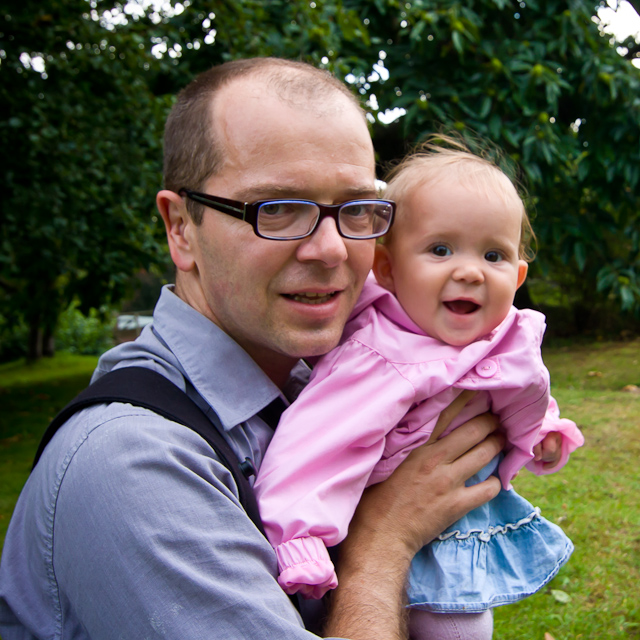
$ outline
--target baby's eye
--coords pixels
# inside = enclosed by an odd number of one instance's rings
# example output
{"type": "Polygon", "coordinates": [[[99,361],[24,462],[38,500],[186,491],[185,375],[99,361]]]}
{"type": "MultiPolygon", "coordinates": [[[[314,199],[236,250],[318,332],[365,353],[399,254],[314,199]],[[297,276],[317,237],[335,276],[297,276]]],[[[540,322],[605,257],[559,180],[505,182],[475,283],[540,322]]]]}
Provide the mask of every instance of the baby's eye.
{"type": "Polygon", "coordinates": [[[485,259],[489,262],[498,262],[503,260],[503,257],[499,252],[495,251],[490,251],[485,254],[485,259]]]}
{"type": "Polygon", "coordinates": [[[435,245],[429,249],[430,253],[436,256],[441,257],[445,257],[452,254],[452,252],[447,246],[439,244],[441,245],[435,245]]]}

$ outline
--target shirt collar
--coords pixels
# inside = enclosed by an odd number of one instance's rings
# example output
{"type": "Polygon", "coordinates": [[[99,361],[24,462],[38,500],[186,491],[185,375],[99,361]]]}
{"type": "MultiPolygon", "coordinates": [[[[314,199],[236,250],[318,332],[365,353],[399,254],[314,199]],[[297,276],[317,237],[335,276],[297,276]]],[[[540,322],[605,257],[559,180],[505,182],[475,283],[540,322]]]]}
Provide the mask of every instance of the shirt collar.
{"type": "MultiPolygon", "coordinates": [[[[92,381],[113,369],[125,366],[142,366],[158,371],[177,385],[187,391],[191,395],[190,386],[218,415],[224,428],[228,430],[246,421],[282,394],[278,388],[242,348],[220,328],[181,299],[174,293],[172,284],[163,287],[153,315],[153,323],[146,326],[135,341],[122,343],[101,356],[92,381]]],[[[290,398],[287,387],[295,386],[295,379],[306,373],[300,362],[294,369],[284,393],[290,398]]]]}
{"type": "Polygon", "coordinates": [[[278,388],[243,349],[220,328],[177,296],[170,286],[164,286],[154,312],[153,331],[167,346],[178,361],[186,377],[202,397],[217,412],[226,430],[250,418],[281,394],[278,388]]]}

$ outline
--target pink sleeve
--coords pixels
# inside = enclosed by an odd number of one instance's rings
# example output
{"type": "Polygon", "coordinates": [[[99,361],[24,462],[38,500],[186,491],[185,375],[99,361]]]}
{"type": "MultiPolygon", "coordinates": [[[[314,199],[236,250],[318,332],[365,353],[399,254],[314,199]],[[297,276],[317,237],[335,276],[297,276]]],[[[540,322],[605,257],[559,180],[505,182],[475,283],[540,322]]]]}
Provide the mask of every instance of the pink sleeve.
{"type": "Polygon", "coordinates": [[[376,353],[357,342],[351,341],[322,358],[314,370],[311,382],[292,406],[284,413],[258,473],[255,488],[266,533],[278,556],[281,586],[289,593],[300,591],[310,597],[321,597],[326,590],[338,585],[326,547],[338,544],[346,535],[348,526],[372,470],[382,455],[386,435],[402,418],[414,400],[414,388],[395,368],[376,353]]]}
{"type": "Polygon", "coordinates": [[[525,467],[537,475],[543,475],[553,473],[559,470],[566,464],[571,453],[584,444],[584,437],[575,423],[571,420],[560,418],[558,405],[554,398],[550,397],[549,405],[542,425],[538,435],[538,440],[537,444],[542,441],[547,434],[551,432],[557,432],[561,434],[562,438],[562,443],[561,458],[559,463],[551,468],[545,466],[542,461],[530,461],[525,467]]]}
{"type": "MultiPolygon", "coordinates": [[[[548,395],[547,409],[542,419],[535,428],[529,428],[516,436],[508,439],[515,445],[506,455],[500,466],[500,477],[503,482],[503,487],[507,489],[511,488],[510,482],[519,470],[524,467],[538,475],[554,473],[562,468],[566,463],[571,453],[584,444],[584,438],[574,421],[559,418],[559,410],[556,401],[548,395]],[[551,468],[546,468],[541,461],[537,462],[533,460],[533,447],[541,442],[549,432],[559,432],[562,436],[562,450],[560,463],[551,468]]],[[[527,424],[525,419],[522,424],[527,424]]]]}
{"type": "Polygon", "coordinates": [[[498,415],[508,441],[507,452],[499,467],[499,475],[505,489],[510,488],[513,477],[524,466],[539,474],[557,472],[566,462],[570,453],[583,444],[584,439],[573,421],[559,418],[558,406],[550,394],[550,376],[541,356],[540,347],[545,326],[543,315],[523,309],[517,312],[517,320],[504,335],[499,345],[501,351],[490,357],[500,374],[496,384],[500,386],[491,392],[491,411],[498,415]],[[560,463],[552,468],[544,468],[542,463],[533,462],[533,448],[550,432],[559,431],[562,436],[562,458],[560,463]]]}

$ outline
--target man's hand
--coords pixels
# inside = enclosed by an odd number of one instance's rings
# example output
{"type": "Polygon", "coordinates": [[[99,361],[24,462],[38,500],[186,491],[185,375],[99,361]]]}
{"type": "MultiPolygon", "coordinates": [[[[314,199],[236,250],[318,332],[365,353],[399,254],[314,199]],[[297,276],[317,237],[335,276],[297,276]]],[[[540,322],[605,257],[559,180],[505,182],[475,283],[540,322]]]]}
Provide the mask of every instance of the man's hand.
{"type": "Polygon", "coordinates": [[[539,444],[534,446],[533,451],[534,457],[534,461],[542,461],[545,468],[553,468],[560,462],[562,450],[562,435],[557,432],[549,432],[539,444]]]}
{"type": "MultiPolygon", "coordinates": [[[[393,640],[407,638],[403,609],[405,584],[410,562],[417,551],[466,513],[496,496],[500,489],[500,481],[495,476],[471,487],[465,487],[465,481],[480,470],[501,451],[505,439],[496,432],[497,422],[493,415],[483,414],[462,425],[446,436],[415,449],[387,480],[368,488],[363,495],[349,528],[348,536],[341,545],[337,571],[340,586],[333,592],[326,634],[358,640],[393,640]]],[[[435,430],[441,434],[474,394],[465,391],[442,413],[435,430]]]]}

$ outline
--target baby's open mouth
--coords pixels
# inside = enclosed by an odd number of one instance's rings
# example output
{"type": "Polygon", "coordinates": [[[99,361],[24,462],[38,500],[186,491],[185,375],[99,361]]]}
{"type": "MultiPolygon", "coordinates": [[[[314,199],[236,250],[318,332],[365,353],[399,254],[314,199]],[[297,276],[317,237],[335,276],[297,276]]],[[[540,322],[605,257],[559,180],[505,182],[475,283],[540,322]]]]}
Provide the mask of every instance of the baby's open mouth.
{"type": "Polygon", "coordinates": [[[456,314],[464,315],[472,313],[479,309],[480,305],[474,302],[467,300],[453,300],[451,301],[444,302],[444,306],[452,312],[456,314]]]}
{"type": "Polygon", "coordinates": [[[301,302],[307,304],[315,305],[324,303],[330,300],[338,292],[324,293],[302,292],[295,294],[283,294],[288,298],[297,302],[301,302]]]}

